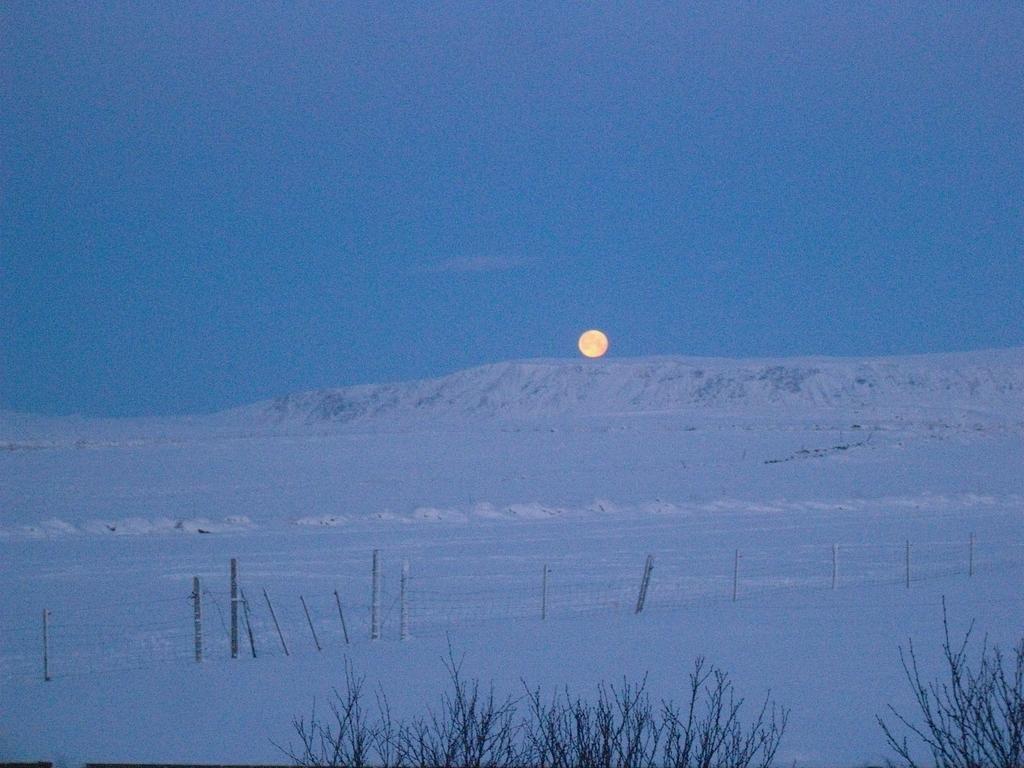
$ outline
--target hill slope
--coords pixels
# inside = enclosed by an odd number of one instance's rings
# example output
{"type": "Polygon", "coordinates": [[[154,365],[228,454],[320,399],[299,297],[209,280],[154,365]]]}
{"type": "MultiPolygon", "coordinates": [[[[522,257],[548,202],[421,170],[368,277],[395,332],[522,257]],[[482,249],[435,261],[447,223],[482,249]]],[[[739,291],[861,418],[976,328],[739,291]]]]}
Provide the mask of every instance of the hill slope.
{"type": "Polygon", "coordinates": [[[972,353],[883,358],[818,358],[743,360],[703,358],[644,358],[587,362],[533,360],[486,365],[434,379],[413,382],[323,390],[294,394],[240,410],[275,422],[344,423],[395,417],[421,419],[531,418],[675,411],[808,409],[877,406],[926,406],[1006,413],[1024,405],[1024,349],[972,353]]]}
{"type": "Polygon", "coordinates": [[[9,446],[35,440],[62,443],[75,440],[184,439],[207,436],[354,428],[373,431],[410,427],[418,429],[474,427],[523,420],[532,422],[592,420],[601,416],[675,414],[689,418],[735,415],[773,420],[827,413],[871,411],[880,418],[924,416],[948,421],[981,420],[1021,426],[1024,409],[1024,348],[963,353],[877,358],[824,358],[737,359],[664,357],[598,360],[533,360],[505,362],[477,367],[430,379],[299,392],[213,414],[160,418],[121,418],[45,417],[0,410],[0,442],[9,446]]]}

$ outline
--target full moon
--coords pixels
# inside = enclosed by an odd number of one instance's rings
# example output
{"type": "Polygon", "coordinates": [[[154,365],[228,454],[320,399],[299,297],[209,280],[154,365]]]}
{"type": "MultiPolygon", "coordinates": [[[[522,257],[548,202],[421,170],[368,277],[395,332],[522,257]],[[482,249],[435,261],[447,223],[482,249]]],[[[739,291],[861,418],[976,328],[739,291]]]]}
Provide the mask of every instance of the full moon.
{"type": "Polygon", "coordinates": [[[588,330],[581,335],[578,342],[579,351],[586,357],[591,358],[598,358],[604,355],[608,351],[609,343],[607,336],[599,330],[594,330],[588,330]]]}

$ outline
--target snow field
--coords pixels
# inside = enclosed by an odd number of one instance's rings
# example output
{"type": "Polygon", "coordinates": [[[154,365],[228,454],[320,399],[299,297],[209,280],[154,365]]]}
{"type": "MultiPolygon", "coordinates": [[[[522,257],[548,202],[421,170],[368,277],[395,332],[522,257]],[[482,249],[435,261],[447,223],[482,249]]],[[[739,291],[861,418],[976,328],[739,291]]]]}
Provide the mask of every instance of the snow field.
{"type": "Polygon", "coordinates": [[[717,509],[698,514],[619,514],[612,519],[590,518],[397,525],[386,520],[339,528],[181,537],[90,537],[8,542],[4,547],[2,650],[4,702],[0,751],[8,759],[63,755],[71,760],[280,761],[281,755],[266,738],[288,739],[288,723],[341,681],[340,659],[348,657],[406,713],[427,705],[440,690],[447,643],[467,658],[467,670],[518,692],[520,679],[545,687],[567,684],[586,692],[599,682],[650,673],[654,691],[667,697],[695,655],[705,655],[734,674],[741,693],[757,698],[769,689],[795,712],[779,760],[850,765],[882,758],[873,716],[901,696],[895,647],[907,638],[937,650],[941,596],[946,595],[959,627],[972,618],[995,640],[1008,644],[1024,630],[1024,552],[1018,499],[966,506],[957,515],[921,504],[840,512],[823,503],[817,513],[717,509]],[[258,658],[251,659],[244,622],[238,661],[228,653],[228,560],[239,558],[241,584],[250,603],[258,658]],[[378,545],[384,561],[383,640],[369,641],[370,551],[378,545]],[[192,661],[191,575],[204,581],[204,663],[192,661]],[[411,562],[411,640],[398,641],[398,573],[405,558],[411,562]],[[41,681],[39,621],[43,604],[52,610],[52,682],[41,681]],[[139,740],[92,731],[98,713],[137,724],[139,740]],[[653,553],[655,566],[644,614],[632,613],[645,554],[653,553]],[[292,655],[285,659],[261,594],[267,588],[292,655]],[[539,621],[542,565],[549,564],[548,621],[539,621]],[[305,596],[324,652],[316,652],[298,596],[305,596]],[[339,589],[351,642],[344,646],[332,590],[339,589]],[[839,542],[839,586],[831,590],[831,542],[839,542]],[[741,553],[738,601],[731,600],[733,555],[741,553]],[[905,538],[911,539],[911,589],[904,587],[905,538]],[[969,533],[976,533],[974,577],[967,576],[969,533]],[[822,717],[847,724],[845,733],[823,727],[822,717]],[[189,724],[185,740],[171,723],[189,724]]]}

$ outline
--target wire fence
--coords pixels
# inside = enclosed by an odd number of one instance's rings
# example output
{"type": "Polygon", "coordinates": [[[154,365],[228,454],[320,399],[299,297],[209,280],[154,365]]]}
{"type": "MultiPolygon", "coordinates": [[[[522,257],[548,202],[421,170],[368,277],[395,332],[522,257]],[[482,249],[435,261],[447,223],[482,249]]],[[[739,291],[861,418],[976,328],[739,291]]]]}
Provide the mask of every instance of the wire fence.
{"type": "MultiPolygon", "coordinates": [[[[636,553],[622,551],[591,561],[576,555],[559,561],[491,559],[484,570],[451,570],[451,562],[413,562],[410,576],[404,581],[386,569],[379,576],[377,601],[372,598],[371,575],[305,591],[265,588],[255,580],[247,580],[242,562],[236,599],[237,655],[256,659],[301,655],[372,642],[374,604],[383,641],[399,640],[404,610],[410,639],[440,637],[467,628],[512,621],[553,620],[591,614],[635,613],[644,562],[636,553]]],[[[820,594],[888,585],[901,590],[918,583],[977,578],[1024,570],[1024,545],[1003,542],[989,548],[976,547],[973,541],[946,541],[749,547],[730,551],[653,552],[653,571],[643,613],[676,611],[700,605],[773,599],[790,594],[785,610],[820,607],[820,594]]],[[[190,587],[179,596],[152,600],[108,600],[46,612],[40,605],[36,620],[0,627],[0,677],[56,678],[103,674],[196,662],[195,598],[190,587]]],[[[231,659],[232,598],[225,579],[200,582],[201,653],[204,664],[231,659]]]]}

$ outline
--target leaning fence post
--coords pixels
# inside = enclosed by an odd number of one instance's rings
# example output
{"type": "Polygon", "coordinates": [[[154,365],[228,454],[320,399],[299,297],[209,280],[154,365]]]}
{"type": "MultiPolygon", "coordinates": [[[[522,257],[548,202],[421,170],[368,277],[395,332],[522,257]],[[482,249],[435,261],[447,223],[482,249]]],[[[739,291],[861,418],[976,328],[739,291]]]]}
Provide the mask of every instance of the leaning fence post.
{"type": "Polygon", "coordinates": [[[380,557],[378,549],[374,549],[372,559],[372,584],[371,607],[371,640],[377,640],[380,636],[380,557]]]}
{"type": "Polygon", "coordinates": [[[347,645],[349,645],[349,639],[342,609],[340,598],[337,590],[334,590],[334,594],[337,606],[345,643],[347,645]]]}
{"type": "Polygon", "coordinates": [[[400,640],[408,640],[408,599],[407,584],[409,576],[409,561],[405,558],[402,565],[400,585],[400,640]]]}
{"type": "Polygon", "coordinates": [[[250,608],[245,594],[244,589],[240,589],[241,600],[243,609],[243,613],[250,645],[252,657],[257,659],[257,655],[255,646],[254,635],[251,624],[250,613],[250,608]]]}
{"type": "Polygon", "coordinates": [[[44,608],[42,619],[43,619],[42,628],[43,650],[43,663],[44,681],[50,681],[49,666],[48,637],[49,611],[44,608]]]}
{"type": "Polygon", "coordinates": [[[283,649],[286,656],[290,655],[286,644],[274,610],[270,599],[265,588],[264,587],[263,592],[271,616],[281,643],[283,649]]]}
{"type": "Polygon", "coordinates": [[[318,652],[323,651],[319,643],[311,617],[304,597],[300,595],[300,599],[314,640],[314,643],[318,652]]]}
{"type": "Polygon", "coordinates": [[[196,575],[193,579],[193,591],[191,596],[193,603],[194,633],[194,647],[195,661],[201,664],[203,655],[202,642],[202,616],[200,579],[196,575]]]}
{"type": "Polygon", "coordinates": [[[231,658],[237,658],[238,654],[238,590],[237,567],[237,560],[233,557],[230,561],[230,618],[231,622],[230,633],[231,658]]]}
{"type": "Polygon", "coordinates": [[[649,554],[645,561],[641,584],[635,609],[635,613],[638,614],[643,610],[651,574],[653,567],[653,556],[649,554]]]}

